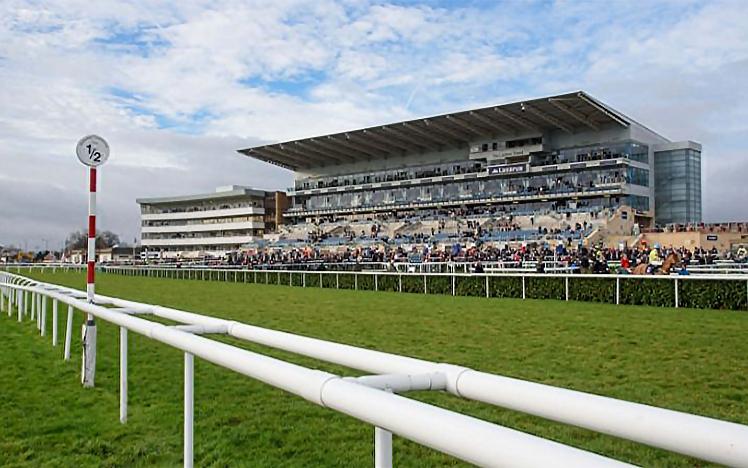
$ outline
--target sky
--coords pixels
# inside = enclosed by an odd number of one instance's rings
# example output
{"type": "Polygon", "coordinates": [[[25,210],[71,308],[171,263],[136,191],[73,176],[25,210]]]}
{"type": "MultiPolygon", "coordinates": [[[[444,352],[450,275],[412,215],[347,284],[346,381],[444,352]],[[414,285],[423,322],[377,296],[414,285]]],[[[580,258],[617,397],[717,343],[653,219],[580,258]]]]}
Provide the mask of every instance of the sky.
{"type": "Polygon", "coordinates": [[[705,221],[748,220],[748,9],[745,0],[456,1],[382,2],[363,0],[183,0],[178,2],[89,0],[35,1],[0,0],[0,244],[34,248],[58,248],[68,233],[85,225],[87,206],[86,171],[74,155],[76,141],[93,132],[108,139],[112,156],[100,172],[98,226],[117,233],[129,243],[138,236],[139,213],[135,198],[209,192],[218,186],[234,184],[281,190],[292,185],[292,173],[235,153],[241,148],[581,89],[674,141],[690,139],[704,144],[702,162],[705,221]]]}

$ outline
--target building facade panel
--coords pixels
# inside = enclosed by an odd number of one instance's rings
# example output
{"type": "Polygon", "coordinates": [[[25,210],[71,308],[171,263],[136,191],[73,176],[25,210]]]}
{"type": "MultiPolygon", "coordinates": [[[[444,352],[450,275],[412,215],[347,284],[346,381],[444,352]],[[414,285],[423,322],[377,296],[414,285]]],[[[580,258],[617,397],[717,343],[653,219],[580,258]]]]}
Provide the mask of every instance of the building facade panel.
{"type": "Polygon", "coordinates": [[[664,146],[655,153],[655,194],[657,206],[657,223],[662,225],[671,224],[701,223],[702,219],[701,164],[701,146],[691,142],[684,142],[664,146]]]}
{"type": "Polygon", "coordinates": [[[150,259],[155,251],[163,257],[189,257],[222,256],[239,249],[246,243],[262,239],[263,235],[277,226],[276,213],[277,209],[276,192],[268,192],[240,186],[230,186],[217,189],[214,193],[169,197],[138,199],[141,209],[141,244],[147,250],[146,255],[150,259]]]}

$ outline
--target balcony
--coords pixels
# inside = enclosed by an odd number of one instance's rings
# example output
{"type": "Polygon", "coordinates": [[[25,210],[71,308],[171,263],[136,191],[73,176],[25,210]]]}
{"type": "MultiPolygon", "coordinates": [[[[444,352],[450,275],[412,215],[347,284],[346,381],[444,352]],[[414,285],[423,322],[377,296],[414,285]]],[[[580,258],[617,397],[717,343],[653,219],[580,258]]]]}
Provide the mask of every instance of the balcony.
{"type": "Polygon", "coordinates": [[[152,247],[189,246],[206,246],[229,245],[240,245],[255,241],[261,238],[261,236],[231,236],[229,237],[209,237],[189,238],[167,239],[142,239],[141,244],[144,247],[152,247]]]}
{"type": "Polygon", "coordinates": [[[172,233],[195,232],[205,232],[229,230],[237,230],[264,229],[265,225],[263,221],[243,221],[245,222],[225,223],[195,224],[185,225],[150,226],[145,226],[141,227],[141,233],[172,233]]]}
{"type": "Polygon", "coordinates": [[[141,213],[141,220],[176,220],[199,219],[217,218],[238,216],[255,215],[265,215],[265,208],[255,207],[242,207],[240,208],[233,208],[183,212],[161,213],[149,213],[151,214],[141,213]]]}
{"type": "Polygon", "coordinates": [[[472,196],[468,195],[462,196],[458,199],[442,200],[424,200],[405,202],[384,202],[374,206],[370,205],[352,208],[348,207],[311,209],[300,206],[293,207],[285,213],[284,217],[312,216],[347,213],[365,213],[382,211],[405,210],[432,208],[457,207],[463,205],[486,204],[506,204],[532,202],[547,202],[553,200],[604,197],[627,195],[630,191],[631,185],[621,183],[616,186],[593,188],[577,191],[562,191],[553,193],[535,194],[517,194],[511,191],[500,196],[472,196]]]}

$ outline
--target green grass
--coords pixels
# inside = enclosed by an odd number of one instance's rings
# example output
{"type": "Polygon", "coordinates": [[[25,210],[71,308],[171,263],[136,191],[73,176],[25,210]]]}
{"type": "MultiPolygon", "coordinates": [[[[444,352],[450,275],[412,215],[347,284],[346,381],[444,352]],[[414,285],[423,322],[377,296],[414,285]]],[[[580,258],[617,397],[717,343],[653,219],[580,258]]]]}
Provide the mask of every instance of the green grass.
{"type": "MultiPolygon", "coordinates": [[[[480,370],[748,424],[748,314],[738,312],[621,306],[576,302],[494,299],[336,290],[99,275],[96,291],[109,295],[160,304],[292,332],[432,360],[464,365],[480,370]]],[[[118,333],[115,327],[99,321],[99,353],[96,388],[84,390],[80,385],[79,327],[82,316],[77,312],[72,361],[62,362],[62,348],[50,346],[49,336],[41,338],[32,324],[0,316],[0,466],[173,466],[181,464],[182,410],[182,352],[130,333],[129,422],[122,426],[118,421],[118,333]]],[[[197,466],[372,466],[373,431],[372,427],[196,358],[195,460],[197,466]]],[[[625,461],[648,466],[704,466],[702,462],[630,442],[444,394],[420,392],[407,396],[625,461]]],[[[394,455],[397,466],[436,466],[461,464],[458,460],[396,437],[394,455]]],[[[353,371],[290,354],[226,339],[248,349],[340,374],[353,375],[353,371]]],[[[36,274],[39,279],[80,288],[84,277],[78,273],[36,274]]]]}

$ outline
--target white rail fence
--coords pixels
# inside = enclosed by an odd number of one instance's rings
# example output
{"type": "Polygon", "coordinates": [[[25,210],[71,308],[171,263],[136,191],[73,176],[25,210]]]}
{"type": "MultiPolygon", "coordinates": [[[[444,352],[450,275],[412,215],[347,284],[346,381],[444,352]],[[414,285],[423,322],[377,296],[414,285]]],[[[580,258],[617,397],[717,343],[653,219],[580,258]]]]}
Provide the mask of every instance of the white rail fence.
{"type": "Polygon", "coordinates": [[[616,305],[625,303],[623,294],[626,281],[668,281],[672,289],[672,301],[669,305],[676,308],[681,307],[683,282],[703,280],[714,281],[730,281],[744,283],[742,309],[748,308],[748,277],[744,275],[697,274],[691,275],[647,275],[639,276],[631,275],[552,273],[518,273],[510,272],[477,274],[473,273],[415,273],[363,271],[357,272],[323,271],[314,272],[287,270],[190,269],[142,267],[100,267],[101,271],[115,274],[177,279],[190,279],[197,280],[216,279],[220,281],[246,282],[308,287],[312,284],[321,287],[342,289],[341,277],[354,276],[350,289],[364,289],[360,283],[359,278],[368,278],[370,290],[379,291],[384,277],[390,278],[396,292],[421,292],[425,294],[439,293],[433,288],[429,289],[429,280],[435,278],[447,278],[450,284],[447,293],[453,296],[458,295],[458,283],[461,278],[480,278],[484,297],[492,297],[491,281],[495,278],[516,278],[521,285],[521,300],[534,296],[532,289],[534,279],[553,278],[563,282],[563,291],[561,299],[568,301],[575,297],[574,288],[578,280],[599,279],[609,282],[614,291],[610,298],[616,305]],[[404,288],[404,282],[418,277],[418,290],[404,288]]]}
{"type": "MultiPolygon", "coordinates": [[[[683,305],[683,282],[704,280],[718,282],[731,282],[745,285],[732,291],[736,295],[733,306],[691,304],[690,307],[711,308],[731,308],[735,310],[748,310],[748,276],[743,274],[635,275],[562,273],[503,272],[471,273],[421,273],[362,271],[253,270],[229,268],[184,268],[141,266],[99,266],[97,271],[129,276],[139,276],[170,279],[213,280],[230,282],[270,284],[291,286],[348,289],[388,290],[398,292],[419,292],[425,294],[443,294],[460,295],[458,285],[461,279],[478,278],[483,282],[481,296],[496,297],[492,283],[495,278],[515,278],[518,282],[517,298],[525,299],[538,297],[533,289],[534,281],[540,279],[555,279],[563,282],[563,291],[555,298],[567,301],[575,300],[575,288],[580,280],[601,279],[611,287],[610,303],[626,304],[625,287],[630,281],[665,281],[670,283],[668,288],[669,302],[658,301],[652,305],[641,301],[634,304],[679,307],[683,305]],[[444,292],[428,285],[434,278],[447,278],[450,284],[444,292]],[[384,288],[382,278],[390,278],[390,289],[384,288]],[[346,286],[341,278],[353,277],[352,283],[346,286]],[[417,278],[419,283],[416,289],[412,287],[413,278],[417,278]],[[362,278],[369,280],[365,287],[362,278]]],[[[51,265],[27,264],[3,267],[7,270],[39,272],[82,270],[85,266],[65,264],[51,265]]]]}
{"type": "MultiPolygon", "coordinates": [[[[376,272],[384,272],[393,267],[400,273],[439,273],[443,274],[470,273],[477,262],[452,261],[448,262],[425,262],[421,263],[403,262],[388,263],[384,262],[328,262],[278,263],[262,265],[230,265],[198,263],[186,261],[176,262],[164,262],[147,263],[117,262],[99,264],[98,268],[125,267],[151,268],[206,269],[235,270],[305,271],[310,272],[318,271],[321,265],[328,271],[353,272],[365,271],[376,272]]],[[[692,274],[739,274],[748,275],[748,262],[719,260],[710,264],[702,264],[692,263],[687,269],[692,274]]],[[[538,261],[481,261],[486,272],[505,273],[535,273],[538,261]]],[[[16,263],[0,264],[0,268],[34,267],[73,268],[85,268],[85,265],[55,262],[49,263],[16,263]]],[[[579,266],[568,266],[563,262],[555,260],[544,260],[545,272],[566,273],[573,273],[579,270],[579,266]]],[[[613,260],[608,262],[609,267],[613,272],[620,266],[620,262],[613,260]]]]}
{"type": "Polygon", "coordinates": [[[193,368],[195,356],[299,396],[313,403],[350,416],[375,427],[375,467],[389,467],[392,462],[391,434],[395,434],[477,465],[488,466],[568,466],[572,467],[629,466],[618,461],[397,395],[412,390],[444,391],[456,396],[510,409],[721,464],[748,467],[748,426],[631,402],[490,374],[457,365],[427,361],[273,330],[170,308],[97,295],[93,303],[87,303],[84,292],[0,271],[0,313],[10,318],[15,313],[19,323],[31,317],[42,336],[46,336],[48,301],[52,303],[52,346],[58,345],[58,319],[60,305],[68,305],[63,358],[69,360],[74,312],[87,313],[120,327],[120,421],[127,422],[127,339],[129,330],[184,351],[184,466],[191,467],[193,463],[194,373],[193,368]],[[374,374],[361,377],[344,377],[304,367],[241,349],[201,335],[221,334],[374,374]],[[180,323],[170,326],[145,319],[148,315],[180,323]]]}

